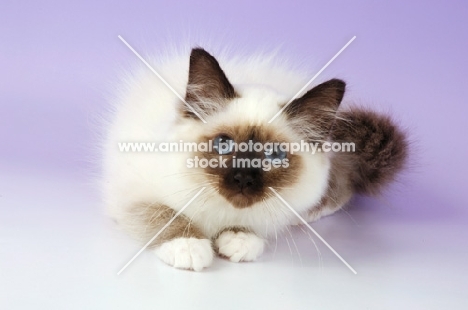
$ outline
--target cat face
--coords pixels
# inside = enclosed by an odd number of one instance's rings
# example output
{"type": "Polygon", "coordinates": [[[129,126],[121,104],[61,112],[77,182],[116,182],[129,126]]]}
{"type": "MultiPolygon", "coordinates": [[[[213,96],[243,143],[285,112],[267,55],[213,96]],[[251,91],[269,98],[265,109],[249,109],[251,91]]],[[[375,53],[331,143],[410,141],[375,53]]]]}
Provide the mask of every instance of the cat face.
{"type": "Polygon", "coordinates": [[[211,143],[214,147],[208,151],[198,152],[193,155],[213,163],[201,169],[202,182],[209,185],[235,208],[245,209],[266,201],[272,196],[271,187],[280,191],[294,191],[295,187],[302,191],[310,185],[311,190],[323,191],[323,179],[328,177],[328,159],[325,154],[313,154],[302,152],[289,152],[286,147],[279,147],[295,142],[320,142],[325,141],[344,93],[345,84],[339,80],[331,80],[316,87],[290,103],[279,117],[271,123],[267,122],[291,99],[263,86],[244,86],[231,84],[215,58],[201,48],[192,49],[190,59],[189,76],[185,99],[188,104],[181,106],[181,118],[191,123],[195,141],[202,143],[211,143]]]}
{"type": "Polygon", "coordinates": [[[210,160],[212,159],[224,161],[224,166],[208,167],[204,169],[209,178],[216,186],[219,193],[235,207],[240,208],[249,207],[263,200],[271,194],[269,187],[278,188],[293,186],[301,172],[302,161],[299,155],[288,153],[279,149],[274,150],[274,144],[278,145],[289,141],[289,136],[281,133],[272,126],[233,125],[228,124],[218,126],[208,135],[202,137],[201,142],[214,141],[214,146],[211,152],[200,153],[200,157],[210,160]],[[220,147],[223,142],[225,147],[220,147]]]}

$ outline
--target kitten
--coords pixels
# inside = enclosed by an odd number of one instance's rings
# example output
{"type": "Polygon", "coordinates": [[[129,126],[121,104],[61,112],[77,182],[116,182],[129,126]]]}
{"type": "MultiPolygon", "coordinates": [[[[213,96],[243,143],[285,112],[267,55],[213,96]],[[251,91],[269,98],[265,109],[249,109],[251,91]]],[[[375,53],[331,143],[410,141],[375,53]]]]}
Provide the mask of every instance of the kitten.
{"type": "Polygon", "coordinates": [[[337,110],[345,93],[345,83],[337,78],[318,85],[290,103],[274,121],[268,122],[307,82],[307,76],[290,69],[273,57],[253,57],[245,59],[223,59],[220,65],[216,59],[202,48],[194,48],[189,55],[170,58],[154,68],[178,94],[185,95],[186,105],[146,67],[128,77],[115,103],[115,112],[108,128],[104,151],[104,166],[103,189],[109,213],[122,227],[145,244],[203,187],[207,188],[161,234],[149,247],[164,262],[175,267],[199,271],[211,264],[215,253],[234,262],[255,260],[263,252],[268,236],[289,225],[297,223],[297,219],[269,189],[274,189],[299,213],[310,221],[335,212],[345,205],[354,193],[376,194],[389,182],[404,165],[407,154],[407,144],[405,136],[388,117],[360,109],[337,110]],[[265,143],[288,143],[303,141],[323,146],[325,142],[355,142],[355,152],[324,152],[267,150],[262,152],[233,150],[232,144],[250,141],[265,143]],[[181,142],[214,143],[212,150],[193,150],[189,152],[120,152],[118,144],[124,142],[181,142]],[[243,168],[235,165],[237,159],[253,160],[279,159],[284,164],[266,169],[262,167],[243,168]],[[217,159],[224,160],[225,167],[189,167],[194,158],[217,159]],[[221,141],[228,146],[227,150],[220,150],[221,141]]]}

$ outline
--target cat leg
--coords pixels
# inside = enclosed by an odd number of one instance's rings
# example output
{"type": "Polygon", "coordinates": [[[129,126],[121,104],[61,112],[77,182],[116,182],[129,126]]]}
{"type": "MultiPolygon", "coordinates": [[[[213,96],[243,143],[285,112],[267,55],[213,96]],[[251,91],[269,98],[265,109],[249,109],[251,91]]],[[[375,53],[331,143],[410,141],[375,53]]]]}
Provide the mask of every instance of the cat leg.
{"type": "Polygon", "coordinates": [[[353,194],[353,190],[350,183],[348,168],[343,162],[340,157],[336,156],[331,161],[331,168],[329,177],[327,190],[317,205],[308,211],[306,219],[309,223],[315,221],[325,216],[330,215],[341,209],[351,198],[353,194]]]}
{"type": "MultiPolygon", "coordinates": [[[[214,255],[211,242],[185,215],[179,215],[154,241],[149,247],[162,261],[174,267],[182,269],[189,269],[199,271],[211,265],[214,255]]],[[[141,241],[146,242],[159,232],[176,214],[174,210],[164,205],[158,204],[140,204],[133,207],[130,212],[127,225],[133,235],[136,235],[141,241]]]]}
{"type": "Polygon", "coordinates": [[[245,228],[239,227],[230,227],[221,231],[214,239],[215,249],[220,256],[227,258],[232,262],[249,261],[255,261],[264,251],[265,240],[257,236],[257,235],[245,228]]]}

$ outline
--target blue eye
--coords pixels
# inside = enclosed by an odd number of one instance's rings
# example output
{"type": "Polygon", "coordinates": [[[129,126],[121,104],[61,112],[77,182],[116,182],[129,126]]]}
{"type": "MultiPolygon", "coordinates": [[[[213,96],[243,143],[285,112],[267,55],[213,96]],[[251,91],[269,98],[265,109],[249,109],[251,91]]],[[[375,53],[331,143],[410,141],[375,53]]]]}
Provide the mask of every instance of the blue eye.
{"type": "Polygon", "coordinates": [[[277,159],[283,160],[282,159],[286,158],[286,152],[281,150],[277,148],[273,149],[273,147],[269,148],[264,150],[265,158],[272,160],[277,159]]]}
{"type": "Polygon", "coordinates": [[[216,137],[213,141],[213,147],[217,152],[218,154],[222,155],[226,155],[232,153],[234,149],[234,140],[233,140],[229,137],[225,135],[221,135],[216,137]]]}

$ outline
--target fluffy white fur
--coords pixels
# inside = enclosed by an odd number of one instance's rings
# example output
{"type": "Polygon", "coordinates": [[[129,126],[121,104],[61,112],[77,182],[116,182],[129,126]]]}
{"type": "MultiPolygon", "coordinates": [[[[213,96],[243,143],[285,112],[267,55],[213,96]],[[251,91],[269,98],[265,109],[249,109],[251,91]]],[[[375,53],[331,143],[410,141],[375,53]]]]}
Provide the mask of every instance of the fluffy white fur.
{"type": "Polygon", "coordinates": [[[225,231],[216,239],[215,244],[218,249],[218,252],[222,255],[229,258],[231,262],[250,261],[254,261],[257,257],[263,253],[265,243],[264,239],[260,238],[254,234],[240,231],[239,232],[229,231],[225,231]]]}
{"type": "Polygon", "coordinates": [[[157,256],[165,263],[180,269],[190,269],[196,271],[200,271],[204,268],[210,266],[213,260],[214,255],[210,240],[206,239],[188,238],[176,238],[163,244],[154,250],[157,256]]]}
{"type": "MultiPolygon", "coordinates": [[[[108,212],[124,227],[135,233],[139,232],[125,211],[135,203],[150,202],[165,204],[177,211],[204,185],[208,188],[184,212],[203,232],[209,239],[225,227],[234,226],[248,227],[259,236],[266,236],[298,220],[274,195],[264,202],[242,209],[235,208],[224,198],[204,178],[202,170],[186,168],[186,159],[194,154],[174,153],[120,153],[118,147],[118,142],[176,142],[180,141],[193,142],[202,134],[216,132],[219,125],[266,125],[269,119],[307,82],[308,75],[290,69],[285,63],[272,56],[259,55],[243,59],[230,58],[216,53],[219,63],[241,98],[235,100],[222,112],[213,116],[205,115],[207,123],[179,116],[180,100],[147,68],[142,65],[131,74],[127,75],[119,89],[119,94],[113,103],[115,111],[109,124],[104,149],[104,177],[102,183],[108,212]]],[[[290,189],[276,189],[298,212],[304,214],[319,202],[326,189],[330,163],[325,153],[302,154],[304,167],[296,184],[290,189]]],[[[189,50],[176,56],[150,61],[152,65],[180,95],[184,96],[187,85],[189,60],[189,50]]],[[[255,259],[263,250],[263,242],[243,233],[222,234],[219,244],[220,250],[234,261],[255,259]],[[245,243],[251,244],[248,250],[241,250],[245,243]]],[[[192,252],[184,262],[173,262],[173,253],[185,249],[203,248],[205,241],[182,240],[176,239],[157,250],[160,257],[169,264],[196,269],[204,267],[211,262],[211,256],[202,253],[200,259],[195,258],[198,254],[192,252]]],[[[286,120],[285,115],[281,115],[270,125],[298,142],[302,137],[286,120]]]]}

